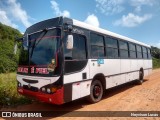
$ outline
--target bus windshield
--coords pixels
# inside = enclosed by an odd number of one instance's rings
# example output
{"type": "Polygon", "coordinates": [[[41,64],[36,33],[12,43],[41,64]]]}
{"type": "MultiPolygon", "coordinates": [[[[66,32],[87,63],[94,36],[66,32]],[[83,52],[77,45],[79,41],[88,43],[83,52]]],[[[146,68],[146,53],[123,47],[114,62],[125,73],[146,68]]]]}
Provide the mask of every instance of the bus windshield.
{"type": "Polygon", "coordinates": [[[48,30],[44,30],[40,32],[36,32],[26,36],[24,39],[22,44],[23,44],[21,49],[19,61],[19,66],[26,66],[30,67],[34,66],[39,67],[46,67],[50,64],[51,64],[53,60],[55,60],[56,53],[59,39],[60,39],[60,29],[52,29],[48,30]]]}

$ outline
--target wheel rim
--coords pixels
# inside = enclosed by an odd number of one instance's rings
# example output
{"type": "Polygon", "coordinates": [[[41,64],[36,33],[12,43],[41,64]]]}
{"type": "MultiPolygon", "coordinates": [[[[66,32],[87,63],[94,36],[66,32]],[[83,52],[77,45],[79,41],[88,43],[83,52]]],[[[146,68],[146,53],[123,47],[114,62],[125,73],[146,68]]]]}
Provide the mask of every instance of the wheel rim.
{"type": "Polygon", "coordinates": [[[95,85],[93,89],[93,94],[95,98],[98,98],[101,94],[101,87],[99,85],[95,85]]]}

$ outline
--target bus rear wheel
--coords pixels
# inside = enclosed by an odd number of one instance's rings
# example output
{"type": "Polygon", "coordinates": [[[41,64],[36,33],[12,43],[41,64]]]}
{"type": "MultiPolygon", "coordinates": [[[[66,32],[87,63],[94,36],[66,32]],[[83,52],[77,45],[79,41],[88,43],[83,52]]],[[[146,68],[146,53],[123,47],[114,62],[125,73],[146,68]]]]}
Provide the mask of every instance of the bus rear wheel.
{"type": "Polygon", "coordinates": [[[91,85],[90,90],[90,95],[88,97],[89,102],[94,103],[99,102],[102,98],[103,94],[103,90],[102,83],[98,80],[94,80],[91,85]]]}
{"type": "Polygon", "coordinates": [[[143,81],[144,74],[143,70],[140,70],[139,73],[139,79],[137,80],[137,84],[140,85],[142,84],[144,80],[143,81]]]}

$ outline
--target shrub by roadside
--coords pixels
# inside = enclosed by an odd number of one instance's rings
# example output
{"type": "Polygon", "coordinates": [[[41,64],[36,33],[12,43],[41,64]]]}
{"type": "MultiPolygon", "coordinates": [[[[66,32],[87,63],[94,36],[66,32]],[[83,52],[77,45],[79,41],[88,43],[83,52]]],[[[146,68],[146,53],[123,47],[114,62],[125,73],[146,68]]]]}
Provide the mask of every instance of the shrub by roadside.
{"type": "Polygon", "coordinates": [[[153,69],[160,68],[160,59],[153,58],[153,69]]]}
{"type": "Polygon", "coordinates": [[[4,74],[0,74],[0,107],[9,106],[13,106],[23,104],[31,103],[31,100],[25,97],[18,94],[17,89],[16,74],[17,73],[6,73],[4,74]]]}

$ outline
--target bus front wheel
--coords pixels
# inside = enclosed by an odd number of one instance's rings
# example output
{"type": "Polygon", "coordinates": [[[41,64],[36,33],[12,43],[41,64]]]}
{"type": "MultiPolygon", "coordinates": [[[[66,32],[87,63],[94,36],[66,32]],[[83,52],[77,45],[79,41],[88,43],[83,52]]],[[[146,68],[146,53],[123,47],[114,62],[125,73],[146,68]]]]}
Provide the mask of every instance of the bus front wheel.
{"type": "Polygon", "coordinates": [[[98,102],[102,99],[103,91],[102,83],[98,80],[94,80],[91,85],[90,90],[90,95],[88,97],[89,102],[94,103],[98,102]]]}

